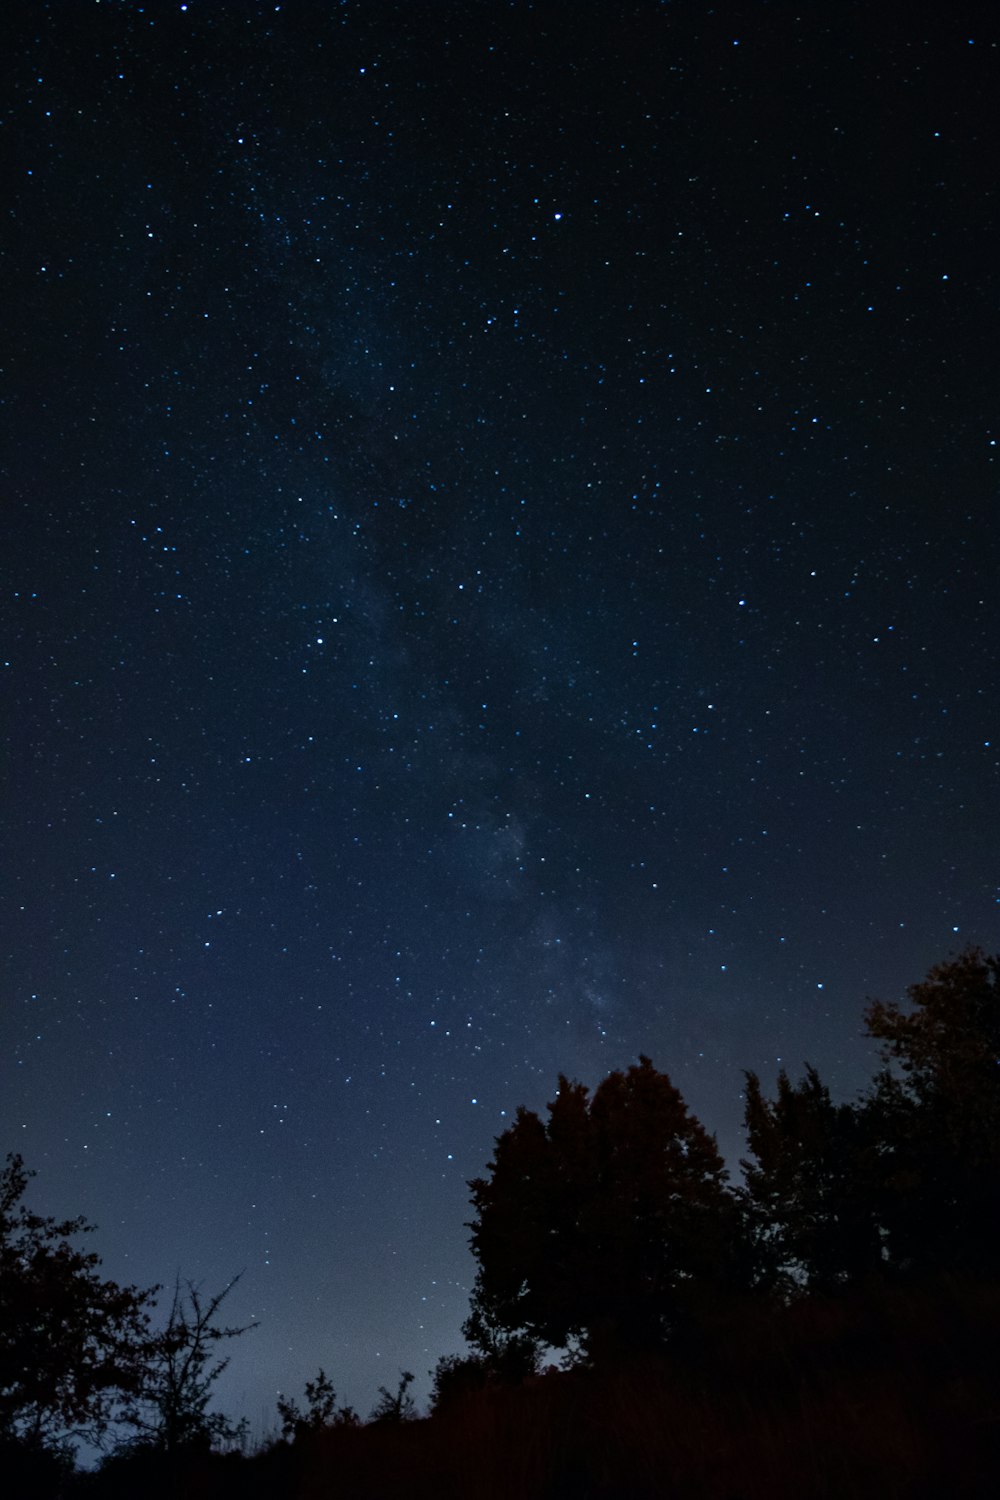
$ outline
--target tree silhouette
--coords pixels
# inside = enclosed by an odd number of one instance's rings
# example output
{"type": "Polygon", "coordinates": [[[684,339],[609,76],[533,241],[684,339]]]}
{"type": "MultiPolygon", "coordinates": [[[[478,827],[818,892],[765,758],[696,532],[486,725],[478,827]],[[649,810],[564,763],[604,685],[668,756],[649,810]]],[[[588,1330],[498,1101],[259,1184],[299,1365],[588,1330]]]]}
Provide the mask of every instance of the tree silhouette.
{"type": "Polygon", "coordinates": [[[352,1407],[346,1406],[338,1407],[335,1388],[321,1367],[315,1380],[305,1382],[306,1411],[302,1411],[294,1400],[279,1395],[277,1402],[277,1409],[282,1428],[282,1436],[287,1440],[297,1441],[330,1427],[358,1425],[359,1420],[352,1407]]]}
{"type": "Polygon", "coordinates": [[[863,1106],[833,1103],[815,1068],[807,1066],[804,1078],[794,1086],[784,1069],[778,1074],[776,1099],[765,1100],[757,1075],[747,1073],[745,1124],[751,1157],[742,1162],[752,1221],[758,1232],[763,1260],[772,1281],[796,1284],[821,1293],[831,1293],[854,1284],[884,1264],[876,1188],[876,1152],[871,1112],[863,1106]]]}
{"type": "Polygon", "coordinates": [[[544,1347],[538,1337],[522,1330],[513,1331],[498,1322],[494,1308],[486,1299],[480,1279],[470,1297],[470,1312],[462,1327],[463,1336],[475,1352],[471,1359],[482,1364],[485,1379],[507,1384],[518,1384],[538,1371],[544,1347]]]}
{"type": "Polygon", "coordinates": [[[133,1406],[141,1388],[148,1337],[148,1310],[156,1291],[121,1286],[99,1276],[100,1258],[71,1244],[74,1238],[94,1230],[83,1217],[61,1221],[33,1213],[21,1202],[31,1176],[19,1155],[10,1154],[0,1178],[0,1442],[63,1450],[75,1435],[99,1442],[111,1424],[133,1406]]]}
{"type": "Polygon", "coordinates": [[[453,1354],[441,1356],[430,1373],[432,1378],[430,1401],[430,1411],[435,1415],[453,1406],[486,1387],[490,1383],[491,1372],[485,1358],[479,1354],[463,1355],[453,1354]]]}
{"type": "Polygon", "coordinates": [[[378,1388],[379,1400],[372,1412],[369,1420],[375,1424],[393,1424],[413,1420],[416,1415],[415,1403],[409,1393],[409,1387],[415,1379],[413,1372],[401,1371],[396,1393],[390,1391],[384,1385],[378,1388]]]}
{"type": "Polygon", "coordinates": [[[794,1087],[782,1070],[774,1100],[764,1099],[757,1076],[748,1074],[746,1120],[750,1158],[744,1164],[749,1205],[773,1267],[812,1291],[825,1293],[856,1286],[875,1274],[897,1280],[958,1273],[997,1278],[1000,1231],[1000,960],[973,948],[932,969],[926,980],[909,988],[910,1009],[875,1000],[865,1009],[866,1035],[880,1042],[881,1070],[856,1103],[835,1104],[814,1068],[794,1087]]]}
{"type": "Polygon", "coordinates": [[[895,1003],[872,1002],[864,1013],[869,1036],[881,1042],[882,1069],[870,1090],[869,1105],[877,1129],[888,1252],[892,1267],[903,1275],[922,1275],[947,1270],[997,1278],[1000,1243],[1000,958],[971,948],[932,969],[925,980],[907,990],[913,1008],[905,1012],[895,1003]]]}
{"type": "Polygon", "coordinates": [[[241,1429],[222,1413],[209,1411],[213,1385],[229,1364],[229,1357],[218,1357],[218,1346],[258,1325],[253,1323],[240,1327],[219,1325],[216,1320],[219,1309],[240,1279],[238,1275],[207,1301],[194,1283],[176,1281],[166,1327],[147,1343],[140,1404],[128,1414],[127,1420],[137,1431],[130,1448],[150,1447],[172,1456],[188,1448],[205,1448],[238,1437],[241,1429]]]}
{"type": "Polygon", "coordinates": [[[514,1124],[498,1138],[488,1177],[470,1182],[474,1209],[471,1244],[479,1264],[474,1302],[486,1325],[561,1348],[578,1338],[592,1357],[606,1349],[656,1347],[729,1281],[735,1261],[731,1247],[741,1240],[738,1202],[726,1187],[727,1174],[715,1141],[689,1111],[669,1078],[642,1056],[638,1065],[606,1077],[590,1099],[587,1088],[562,1077],[546,1123],[534,1112],[519,1108],[514,1124]]]}

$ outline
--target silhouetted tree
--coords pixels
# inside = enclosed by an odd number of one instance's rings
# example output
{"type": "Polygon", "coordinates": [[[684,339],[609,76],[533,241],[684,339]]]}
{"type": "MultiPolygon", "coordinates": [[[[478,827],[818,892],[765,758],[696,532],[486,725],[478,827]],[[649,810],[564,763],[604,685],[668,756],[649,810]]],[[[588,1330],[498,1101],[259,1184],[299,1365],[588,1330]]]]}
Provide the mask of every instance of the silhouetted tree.
{"type": "Polygon", "coordinates": [[[384,1386],[379,1387],[379,1399],[369,1418],[370,1422],[377,1424],[392,1424],[414,1419],[416,1415],[415,1403],[409,1393],[409,1387],[415,1378],[412,1372],[400,1371],[400,1378],[396,1392],[391,1392],[384,1386]]]}
{"type": "Polygon", "coordinates": [[[739,1203],[726,1186],[727,1174],[715,1141],[688,1110],[677,1088],[643,1056],[637,1066],[609,1075],[590,1098],[587,1088],[562,1077],[546,1123],[534,1112],[519,1108],[513,1125],[498,1138],[488,1177],[470,1182],[474,1209],[471,1244],[478,1263],[475,1303],[487,1325],[562,1348],[578,1337],[592,1356],[603,1349],[657,1346],[696,1312],[699,1302],[717,1295],[732,1281],[743,1236],[739,1203]]]}
{"type": "Polygon", "coordinates": [[[765,1100],[757,1075],[747,1073],[745,1122],[751,1158],[742,1162],[751,1214],[769,1280],[782,1280],[825,1294],[851,1286],[884,1265],[877,1192],[877,1156],[871,1112],[865,1106],[834,1102],[814,1067],[807,1066],[804,1078],[794,1086],[784,1070],[778,1074],[776,1099],[765,1100]]]}
{"type": "Polygon", "coordinates": [[[315,1380],[305,1382],[306,1409],[303,1413],[294,1400],[278,1396],[277,1409],[282,1426],[282,1434],[285,1439],[296,1441],[330,1427],[359,1425],[359,1418],[350,1406],[337,1406],[336,1391],[321,1367],[315,1380]]]}
{"type": "Polygon", "coordinates": [[[461,1355],[453,1354],[440,1357],[430,1374],[432,1379],[430,1409],[435,1415],[465,1398],[485,1388],[491,1381],[492,1376],[488,1362],[481,1354],[461,1355]]]}
{"type": "Polygon", "coordinates": [[[865,1010],[866,1035],[880,1042],[881,1070],[856,1103],[834,1104],[814,1068],[794,1087],[782,1071],[774,1100],[764,1099],[757,1076],[748,1074],[746,1121],[751,1158],[745,1164],[748,1204],[773,1265],[814,1291],[825,1292],[856,1286],[875,1274],[896,1279],[959,1273],[996,1278],[1000,1257],[1000,960],[973,948],[932,969],[926,980],[909,988],[910,1009],[876,1000],[865,1010]]]}
{"type": "Polygon", "coordinates": [[[230,1362],[228,1357],[218,1357],[218,1346],[258,1325],[222,1326],[216,1320],[219,1309],[240,1278],[236,1277],[207,1301],[193,1282],[176,1282],[166,1326],[147,1345],[140,1406],[126,1418],[138,1433],[129,1448],[151,1447],[170,1456],[191,1448],[206,1448],[238,1438],[242,1428],[221,1413],[208,1410],[213,1386],[230,1362]]]}
{"type": "Polygon", "coordinates": [[[74,1238],[94,1229],[83,1217],[61,1221],[33,1213],[21,1202],[31,1175],[19,1155],[10,1154],[0,1177],[0,1444],[66,1453],[74,1435],[97,1442],[131,1405],[140,1391],[148,1342],[148,1309],[157,1289],[143,1290],[100,1279],[100,1256],[72,1245],[74,1238]]]}
{"type": "Polygon", "coordinates": [[[462,1327],[464,1337],[475,1352],[473,1358],[481,1360],[489,1378],[503,1384],[518,1384],[539,1370],[544,1346],[536,1336],[524,1331],[514,1331],[498,1322],[493,1309],[486,1300],[481,1281],[477,1281],[470,1300],[470,1312],[462,1327]]]}
{"type": "Polygon", "coordinates": [[[882,1200],[889,1260],[894,1270],[908,1276],[955,1270],[995,1279],[1000,1271],[1000,958],[972,948],[931,969],[926,980],[907,990],[913,1008],[905,1012],[895,1003],[871,1002],[865,1013],[868,1036],[880,1041],[883,1066],[869,1093],[869,1107],[877,1132],[882,1200]]]}

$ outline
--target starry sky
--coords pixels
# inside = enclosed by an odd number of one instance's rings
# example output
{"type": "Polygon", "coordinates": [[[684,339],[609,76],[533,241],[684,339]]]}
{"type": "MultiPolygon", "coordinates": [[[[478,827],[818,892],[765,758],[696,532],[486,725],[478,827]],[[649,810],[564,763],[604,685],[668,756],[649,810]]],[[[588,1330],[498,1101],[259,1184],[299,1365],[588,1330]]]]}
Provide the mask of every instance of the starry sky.
{"type": "Polygon", "coordinates": [[[966,942],[998,948],[997,168],[998,20],[991,7],[470,0],[6,1],[2,24],[2,739],[0,1143],[37,1169],[36,1207],[93,1219],[106,1274],[143,1284],[187,1275],[213,1290],[244,1269],[230,1312],[261,1323],[236,1349],[223,1399],[257,1428],[323,1364],[343,1397],[367,1412],[380,1385],[458,1349],[474,1267],[467,1248],[468,1188],[518,1104],[543,1108],[561,1070],[592,1085],[645,1052],[670,1075],[736,1167],[742,1147],[742,1072],[815,1063],[839,1097],[851,1097],[874,1065],[859,1019],[867,996],[891,999],[966,942]]]}

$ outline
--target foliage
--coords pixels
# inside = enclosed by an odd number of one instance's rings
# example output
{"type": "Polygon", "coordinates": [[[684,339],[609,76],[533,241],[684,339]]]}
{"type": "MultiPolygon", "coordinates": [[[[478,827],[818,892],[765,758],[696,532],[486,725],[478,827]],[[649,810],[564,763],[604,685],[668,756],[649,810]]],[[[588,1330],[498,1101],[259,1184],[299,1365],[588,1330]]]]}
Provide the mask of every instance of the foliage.
{"type": "Polygon", "coordinates": [[[10,1154],[0,1178],[0,1441],[65,1452],[67,1441],[75,1435],[97,1442],[135,1400],[141,1386],[148,1331],[148,1307],[156,1293],[100,1279],[100,1258],[71,1244],[73,1238],[93,1231],[83,1217],[61,1221],[33,1213],[21,1202],[31,1176],[19,1155],[10,1154]]]}
{"type": "Polygon", "coordinates": [[[486,1387],[490,1383],[491,1371],[487,1361],[481,1354],[460,1355],[441,1355],[431,1373],[432,1382],[430,1408],[432,1414],[436,1414],[486,1387]]]}
{"type": "Polygon", "coordinates": [[[306,1410],[302,1411],[294,1400],[279,1396],[277,1406],[283,1437],[287,1440],[297,1441],[329,1427],[358,1425],[359,1418],[350,1406],[337,1407],[335,1387],[321,1367],[316,1379],[305,1383],[306,1410]]]}
{"type": "Polygon", "coordinates": [[[933,967],[924,981],[908,988],[913,1009],[905,1014],[896,1003],[870,1002],[865,1013],[867,1035],[883,1042],[882,1059],[885,1064],[899,1063],[904,1077],[906,1090],[913,1102],[941,1111],[954,1142],[979,1159],[995,1159],[1000,1131],[1000,956],[988,956],[972,947],[951,960],[933,967]]]}
{"type": "Polygon", "coordinates": [[[969,949],[931,970],[926,980],[908,989],[912,1009],[906,1012],[894,1003],[872,1002],[865,1013],[868,1036],[880,1041],[883,1066],[870,1091],[870,1111],[878,1126],[887,1245],[892,1266],[901,1273],[923,1275],[945,1270],[997,1277],[1000,1242],[1000,957],[987,957],[979,949],[969,949]]]}
{"type": "Polygon", "coordinates": [[[564,1078],[545,1119],[524,1109],[499,1139],[486,1176],[472,1183],[477,1280],[464,1330],[473,1353],[442,1358],[432,1373],[431,1422],[413,1423],[412,1374],[402,1370],[396,1391],[382,1387],[368,1426],[338,1400],[324,1370],[305,1385],[305,1410],[284,1397],[277,1404],[286,1440],[323,1433],[322,1442],[278,1443],[254,1460],[209,1451],[239,1430],[208,1403],[227,1361],[219,1345],[247,1330],[221,1324],[219,1311],[234,1282],[210,1299],[178,1280],[163,1332],[150,1332],[150,1293],[100,1280],[98,1259],[70,1243],[90,1225],[42,1218],[22,1206],[29,1175],[15,1155],[0,1176],[0,1472],[17,1492],[48,1500],[67,1491],[71,1433],[100,1438],[112,1422],[127,1421],[138,1437],[97,1473],[74,1477],[74,1488],[113,1500],[129,1495],[327,1492],[332,1464],[343,1493],[465,1494],[475,1473],[478,1493],[561,1494],[659,1494],[664,1471],[693,1493],[735,1493],[738,1473],[756,1476],[746,1493],[845,1493],[843,1476],[893,1478],[901,1454],[913,1494],[957,1493],[956,1465],[970,1482],[1000,1469],[993,1419],[1000,1395],[992,1352],[1000,1329],[1000,960],[968,949],[909,990],[910,1007],[872,1002],[865,1013],[868,1035],[880,1045],[881,1070],[856,1102],[838,1103],[812,1066],[796,1084],[782,1071],[772,1099],[747,1075],[745,1190],[731,1191],[716,1145],[650,1060],[610,1076],[593,1092],[564,1078]],[[573,1368],[535,1379],[546,1345],[583,1352],[573,1368]],[[524,1469],[511,1481],[508,1458],[516,1449],[524,1469]]]}
{"type": "Polygon", "coordinates": [[[71,1441],[49,1441],[44,1444],[28,1437],[0,1436],[0,1468],[5,1494],[29,1497],[33,1500],[55,1500],[65,1494],[73,1478],[75,1467],[75,1452],[71,1441]]]}
{"type": "Polygon", "coordinates": [[[488,1325],[560,1348],[580,1336],[592,1357],[605,1349],[657,1346],[706,1299],[723,1289],[735,1264],[731,1246],[742,1239],[738,1201],[726,1188],[726,1171],[715,1141],[690,1113],[676,1087],[643,1056],[638,1066],[608,1076],[590,1099],[587,1088],[562,1077],[546,1123],[533,1112],[520,1108],[513,1125],[498,1138],[488,1177],[472,1181],[472,1249],[479,1263],[475,1302],[488,1325]]]}
{"type": "Polygon", "coordinates": [[[238,1438],[242,1429],[223,1414],[208,1410],[213,1386],[230,1362],[228,1357],[218,1357],[218,1346],[257,1325],[222,1326],[216,1320],[219,1309],[240,1279],[238,1275],[207,1301],[196,1284],[176,1282],[166,1326],[147,1346],[140,1405],[126,1418],[138,1434],[131,1447],[151,1447],[168,1455],[190,1448],[207,1448],[238,1438]]]}
{"type": "Polygon", "coordinates": [[[379,1387],[379,1400],[372,1412],[369,1420],[376,1424],[392,1424],[412,1420],[416,1417],[415,1403],[409,1393],[409,1387],[415,1378],[412,1372],[401,1371],[396,1393],[391,1392],[384,1386],[379,1387]]]}
{"type": "Polygon", "coordinates": [[[763,1260],[773,1282],[786,1277],[814,1292],[829,1293],[856,1282],[882,1266],[883,1252],[873,1185],[873,1150],[870,1112],[851,1104],[834,1104],[815,1068],[807,1065],[805,1077],[794,1086],[784,1069],[778,1074],[776,1099],[764,1099],[757,1075],[747,1073],[745,1122],[751,1159],[742,1162],[752,1220],[758,1231],[763,1260]]]}
{"type": "Polygon", "coordinates": [[[797,1086],[779,1073],[776,1099],[764,1099],[757,1076],[748,1074],[746,1122],[751,1158],[744,1163],[749,1204],[774,1267],[813,1292],[828,1293],[862,1285],[867,1278],[925,1278],[958,1273],[997,1277],[1000,1213],[1000,960],[971,949],[932,969],[926,980],[909,988],[910,1007],[875,1001],[865,1011],[867,1035],[880,1042],[882,1068],[858,1102],[836,1104],[812,1067],[797,1086]]]}
{"type": "Polygon", "coordinates": [[[472,1357],[481,1361],[489,1379],[509,1384],[515,1384],[536,1373],[540,1367],[543,1346],[538,1338],[527,1332],[510,1330],[499,1322],[486,1298],[480,1280],[473,1292],[470,1301],[470,1312],[462,1328],[463,1334],[475,1353],[472,1357]]]}

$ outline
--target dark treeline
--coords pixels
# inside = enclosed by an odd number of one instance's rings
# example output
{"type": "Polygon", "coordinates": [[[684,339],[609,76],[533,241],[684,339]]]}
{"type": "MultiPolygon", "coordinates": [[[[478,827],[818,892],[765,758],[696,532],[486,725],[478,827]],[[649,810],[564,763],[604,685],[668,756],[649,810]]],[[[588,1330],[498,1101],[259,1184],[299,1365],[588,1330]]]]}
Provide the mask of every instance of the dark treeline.
{"type": "Polygon", "coordinates": [[[221,1319],[228,1287],[211,1297],[178,1283],[163,1327],[153,1327],[154,1292],[102,1281],[98,1256],[75,1245],[91,1226],[32,1215],[22,1201],[29,1177],[19,1157],[10,1157],[0,1182],[0,1476],[14,1495],[118,1497],[144,1495],[411,1497],[703,1497],[993,1495],[1000,1479],[1000,1040],[1000,959],[968,949],[909,990],[909,1007],[873,1002],[865,1012],[866,1033],[878,1043],[881,1066],[856,1102],[835,1102],[814,1067],[797,1082],[780,1073],[774,1098],[747,1075],[744,1183],[732,1184],[714,1140],[648,1058],[605,1079],[593,1093],[563,1077],[545,1116],[521,1108],[472,1191],[471,1244],[478,1268],[461,1354],[444,1355],[435,1367],[429,1416],[418,1418],[404,1371],[395,1390],[383,1388],[367,1421],[340,1403],[325,1371],[305,1383],[304,1399],[279,1402],[282,1437],[249,1454],[242,1429],[210,1406],[228,1341],[247,1332],[221,1319]],[[83,1436],[108,1453],[98,1471],[76,1471],[72,1443],[83,1436]]]}

